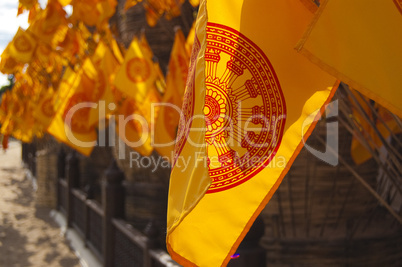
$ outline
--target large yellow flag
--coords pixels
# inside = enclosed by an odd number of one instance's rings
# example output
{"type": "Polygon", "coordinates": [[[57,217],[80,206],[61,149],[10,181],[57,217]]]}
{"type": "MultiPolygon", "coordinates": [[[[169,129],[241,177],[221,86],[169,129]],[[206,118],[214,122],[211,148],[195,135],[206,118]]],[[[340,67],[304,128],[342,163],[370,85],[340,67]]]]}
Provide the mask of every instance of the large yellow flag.
{"type": "Polygon", "coordinates": [[[181,30],[177,30],[172,50],[170,57],[169,66],[166,82],[166,91],[163,97],[157,120],[155,124],[154,137],[154,146],[160,155],[171,158],[174,149],[176,134],[178,127],[184,93],[187,77],[189,58],[186,51],[185,44],[185,39],[181,30]]]}
{"type": "Polygon", "coordinates": [[[176,146],[176,157],[171,176],[168,209],[167,247],[174,260],[185,266],[219,266],[227,264],[256,218],[272,196],[303,145],[304,141],[311,133],[326,104],[331,98],[337,85],[336,80],[311,63],[293,48],[314,16],[301,1],[289,0],[252,1],[214,0],[203,0],[200,5],[192,56],[176,146]]]}
{"type": "Polygon", "coordinates": [[[147,95],[149,90],[154,86],[156,77],[157,77],[152,60],[146,54],[141,47],[137,38],[134,38],[129,47],[125,56],[124,62],[118,71],[115,78],[114,84],[118,90],[126,94],[135,100],[140,102],[144,101],[144,100],[147,95]]]}
{"type": "Polygon", "coordinates": [[[351,1],[345,0],[329,0],[322,3],[311,26],[297,48],[312,61],[328,72],[380,104],[402,118],[402,92],[401,88],[402,82],[402,52],[401,48],[402,40],[402,14],[401,10],[402,2],[396,0],[392,1],[358,0],[351,1]]]}

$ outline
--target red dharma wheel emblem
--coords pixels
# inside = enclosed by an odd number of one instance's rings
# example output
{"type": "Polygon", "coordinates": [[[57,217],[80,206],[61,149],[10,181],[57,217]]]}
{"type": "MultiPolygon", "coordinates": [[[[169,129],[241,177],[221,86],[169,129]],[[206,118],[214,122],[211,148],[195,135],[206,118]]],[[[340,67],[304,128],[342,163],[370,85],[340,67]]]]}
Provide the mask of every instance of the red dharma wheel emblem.
{"type": "Polygon", "coordinates": [[[143,58],[136,57],[128,61],[126,67],[126,73],[128,77],[133,83],[144,82],[150,77],[151,72],[151,68],[146,60],[143,58]]]}
{"type": "Polygon", "coordinates": [[[14,45],[17,51],[22,52],[22,53],[31,51],[33,47],[26,36],[21,35],[17,37],[16,38],[14,41],[14,45]]]}
{"type": "Polygon", "coordinates": [[[267,166],[275,155],[281,141],[284,129],[286,116],[286,109],[285,102],[278,79],[272,66],[266,56],[259,47],[241,33],[229,27],[213,23],[207,23],[207,45],[205,57],[206,63],[206,92],[204,113],[206,122],[206,135],[205,139],[207,144],[209,172],[212,183],[207,193],[219,192],[239,185],[250,179],[267,166]]]}
{"type": "Polygon", "coordinates": [[[43,103],[41,109],[43,114],[48,117],[50,118],[51,117],[54,115],[53,103],[53,99],[50,97],[51,98],[47,98],[43,103]]]}

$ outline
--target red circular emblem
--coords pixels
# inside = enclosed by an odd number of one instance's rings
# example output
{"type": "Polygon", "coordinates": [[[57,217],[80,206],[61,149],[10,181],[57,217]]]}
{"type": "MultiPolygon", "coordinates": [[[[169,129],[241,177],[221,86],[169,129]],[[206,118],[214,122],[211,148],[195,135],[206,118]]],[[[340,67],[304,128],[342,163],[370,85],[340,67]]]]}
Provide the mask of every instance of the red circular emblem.
{"type": "Polygon", "coordinates": [[[50,98],[47,98],[42,104],[41,109],[43,114],[48,117],[52,117],[54,114],[53,104],[53,100],[50,96],[50,98]]]}
{"type": "Polygon", "coordinates": [[[93,101],[97,101],[101,99],[105,92],[106,88],[106,78],[102,70],[98,70],[98,74],[97,79],[93,81],[88,77],[94,84],[94,86],[92,86],[93,90],[87,90],[92,93],[91,94],[90,99],[93,101]]]}
{"type": "Polygon", "coordinates": [[[14,41],[14,45],[17,51],[24,53],[25,52],[31,51],[33,47],[26,36],[20,35],[21,36],[17,36],[14,41]]]}
{"type": "Polygon", "coordinates": [[[127,76],[132,82],[136,83],[140,82],[144,82],[149,78],[151,73],[151,69],[148,63],[144,58],[140,58],[136,57],[128,61],[126,67],[126,72],[127,76]]]}
{"type": "Polygon", "coordinates": [[[206,92],[204,113],[207,127],[205,139],[207,144],[209,173],[212,183],[207,193],[219,192],[239,185],[250,179],[266,167],[275,155],[281,141],[284,129],[286,116],[286,109],[284,97],[276,74],[268,59],[262,50],[244,35],[233,29],[223,25],[208,22],[207,29],[207,46],[205,55],[206,67],[206,92]]]}
{"type": "MultiPolygon", "coordinates": [[[[172,107],[168,106],[164,106],[163,108],[164,108],[163,116],[166,131],[170,138],[174,139],[176,137],[177,129],[175,122],[178,122],[180,119],[180,113],[172,107]]],[[[167,103],[175,103],[175,97],[171,96],[166,102],[167,103]]]]}
{"type": "Polygon", "coordinates": [[[77,108],[76,105],[82,103],[86,102],[90,102],[86,94],[82,92],[78,93],[75,93],[68,101],[66,106],[62,117],[67,124],[66,119],[71,119],[71,123],[68,125],[73,132],[84,134],[90,132],[94,129],[88,125],[88,121],[91,107],[81,107],[77,109],[71,114],[68,112],[73,108],[77,108]],[[66,117],[69,115],[73,116],[70,118],[66,117]]]}

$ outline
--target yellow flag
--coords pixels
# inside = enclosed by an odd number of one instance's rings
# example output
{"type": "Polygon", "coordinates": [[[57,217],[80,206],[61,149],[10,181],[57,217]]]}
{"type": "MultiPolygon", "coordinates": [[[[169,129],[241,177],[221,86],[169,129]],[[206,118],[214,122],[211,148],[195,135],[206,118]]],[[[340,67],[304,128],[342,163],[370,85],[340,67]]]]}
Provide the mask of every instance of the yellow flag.
{"type": "Polygon", "coordinates": [[[176,157],[170,180],[168,211],[167,247],[174,260],[185,266],[219,266],[227,264],[256,218],[272,196],[302,147],[306,138],[310,135],[327,102],[331,99],[337,85],[336,80],[303,57],[293,48],[314,16],[302,2],[287,0],[255,1],[210,0],[201,1],[192,56],[176,146],[176,157]]]}
{"type": "Polygon", "coordinates": [[[163,97],[157,120],[155,124],[154,137],[154,146],[160,155],[171,158],[173,152],[180,116],[187,76],[189,59],[185,46],[185,39],[181,30],[177,30],[170,58],[166,83],[166,90],[163,97]]]}
{"type": "Polygon", "coordinates": [[[34,20],[30,25],[27,31],[34,35],[40,40],[53,48],[55,48],[59,40],[63,40],[65,35],[67,31],[67,24],[66,13],[60,3],[56,1],[49,1],[45,9],[40,11],[36,16],[34,20]]]}
{"type": "Polygon", "coordinates": [[[143,114],[141,109],[136,101],[129,97],[124,100],[122,104],[119,108],[117,112],[118,116],[117,125],[117,131],[121,140],[127,145],[135,150],[144,156],[148,156],[152,153],[153,149],[151,145],[149,131],[149,125],[143,114]]]}
{"type": "Polygon", "coordinates": [[[8,49],[9,54],[17,61],[22,63],[26,63],[30,62],[31,59],[36,48],[36,42],[33,36],[32,36],[26,31],[25,31],[21,28],[19,28],[10,45],[8,49]]]}
{"type": "Polygon", "coordinates": [[[192,47],[194,41],[195,33],[195,28],[196,22],[195,20],[189,32],[186,41],[186,45],[185,43],[186,50],[189,55],[191,55],[192,47]]]}
{"type": "Polygon", "coordinates": [[[95,86],[95,82],[91,78],[93,68],[88,60],[78,74],[74,75],[73,71],[69,69],[63,78],[64,82],[61,83],[57,98],[59,99],[55,103],[55,108],[57,112],[52,122],[47,131],[58,140],[65,143],[79,152],[87,156],[89,156],[92,151],[97,139],[97,134],[95,128],[88,123],[90,111],[96,103],[92,101],[98,94],[99,88],[95,86]],[[72,84],[70,87],[69,84],[72,80],[72,84]]]}
{"type": "Polygon", "coordinates": [[[19,4],[21,4],[24,8],[29,10],[30,9],[36,4],[37,4],[38,1],[36,0],[19,0],[19,4]]]}
{"type": "Polygon", "coordinates": [[[9,51],[10,43],[4,50],[2,54],[1,55],[0,68],[0,72],[2,72],[4,74],[12,74],[21,70],[23,66],[23,64],[19,62],[18,62],[10,55],[9,51]]]}
{"type": "Polygon", "coordinates": [[[199,6],[200,2],[200,0],[189,0],[190,4],[194,7],[195,7],[199,6]]]}
{"type": "Polygon", "coordinates": [[[118,117],[117,122],[117,131],[121,140],[122,140],[129,146],[144,156],[149,156],[153,150],[151,143],[151,130],[153,127],[153,118],[157,117],[158,109],[151,104],[155,103],[159,103],[161,99],[159,94],[155,88],[151,88],[143,102],[139,102],[129,97],[123,100],[122,104],[117,111],[118,117]]]}
{"type": "Polygon", "coordinates": [[[103,87],[97,96],[97,98],[92,100],[98,105],[96,107],[90,110],[89,119],[89,125],[96,125],[98,121],[105,118],[113,112],[115,111],[115,99],[112,90],[113,83],[115,74],[120,65],[120,64],[112,52],[110,48],[101,41],[98,45],[94,55],[91,59],[93,65],[96,69],[96,76],[94,79],[99,86],[102,85],[103,87]]]}
{"type": "Polygon", "coordinates": [[[11,94],[10,90],[6,90],[1,96],[0,109],[0,124],[2,124],[4,123],[8,113],[8,109],[9,103],[11,100],[11,94]]]}
{"type": "Polygon", "coordinates": [[[156,87],[156,88],[160,93],[164,93],[166,85],[164,76],[161,69],[158,60],[154,61],[155,57],[154,56],[151,48],[147,40],[145,35],[145,31],[144,30],[141,34],[139,42],[142,50],[144,54],[144,57],[148,58],[149,60],[153,62],[153,68],[156,73],[156,75],[154,83],[156,87]]]}
{"type": "Polygon", "coordinates": [[[128,49],[123,63],[116,75],[114,83],[117,89],[126,94],[135,100],[140,102],[144,101],[145,97],[147,96],[148,92],[155,84],[155,80],[157,76],[151,58],[147,57],[140,45],[138,39],[134,38],[128,49]]]}
{"type": "Polygon", "coordinates": [[[54,109],[54,98],[55,94],[53,88],[46,88],[40,95],[38,102],[35,105],[33,109],[33,116],[41,125],[45,130],[48,128],[52,121],[56,113],[54,109]]]}
{"type": "Polygon", "coordinates": [[[400,7],[401,1],[329,0],[322,3],[311,26],[298,46],[299,50],[312,61],[331,74],[377,102],[402,118],[402,93],[400,89],[402,82],[401,68],[402,55],[401,45],[402,41],[402,13],[400,7]]]}
{"type": "Polygon", "coordinates": [[[71,20],[74,22],[77,21],[81,21],[85,23],[86,25],[91,26],[95,26],[99,20],[101,15],[100,12],[96,7],[98,0],[90,0],[88,1],[76,0],[72,2],[73,12],[71,16],[71,20]]]}
{"type": "Polygon", "coordinates": [[[125,2],[124,9],[126,11],[140,2],[142,2],[142,0],[128,0],[125,2]]]}

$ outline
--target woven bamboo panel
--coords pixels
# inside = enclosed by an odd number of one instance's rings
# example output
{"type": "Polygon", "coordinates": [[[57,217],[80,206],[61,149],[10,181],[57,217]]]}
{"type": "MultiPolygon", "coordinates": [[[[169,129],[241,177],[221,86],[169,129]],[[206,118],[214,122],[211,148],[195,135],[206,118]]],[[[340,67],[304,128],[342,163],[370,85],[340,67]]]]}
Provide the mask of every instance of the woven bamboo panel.
{"type": "MultiPolygon", "coordinates": [[[[379,266],[384,263],[388,266],[400,266],[402,262],[402,228],[395,220],[378,202],[373,196],[351,173],[347,168],[340,163],[336,166],[331,166],[313,155],[304,147],[271,200],[261,214],[266,224],[265,234],[262,240],[262,244],[266,249],[269,266],[379,266]]],[[[377,189],[378,164],[373,160],[357,166],[353,163],[350,153],[350,147],[352,135],[339,123],[339,154],[373,188],[377,189]]],[[[321,120],[317,125],[307,144],[320,151],[325,151],[325,146],[317,140],[324,139],[327,133],[326,126],[329,121],[321,120]]],[[[338,101],[346,101],[341,97],[338,101]]]]}

